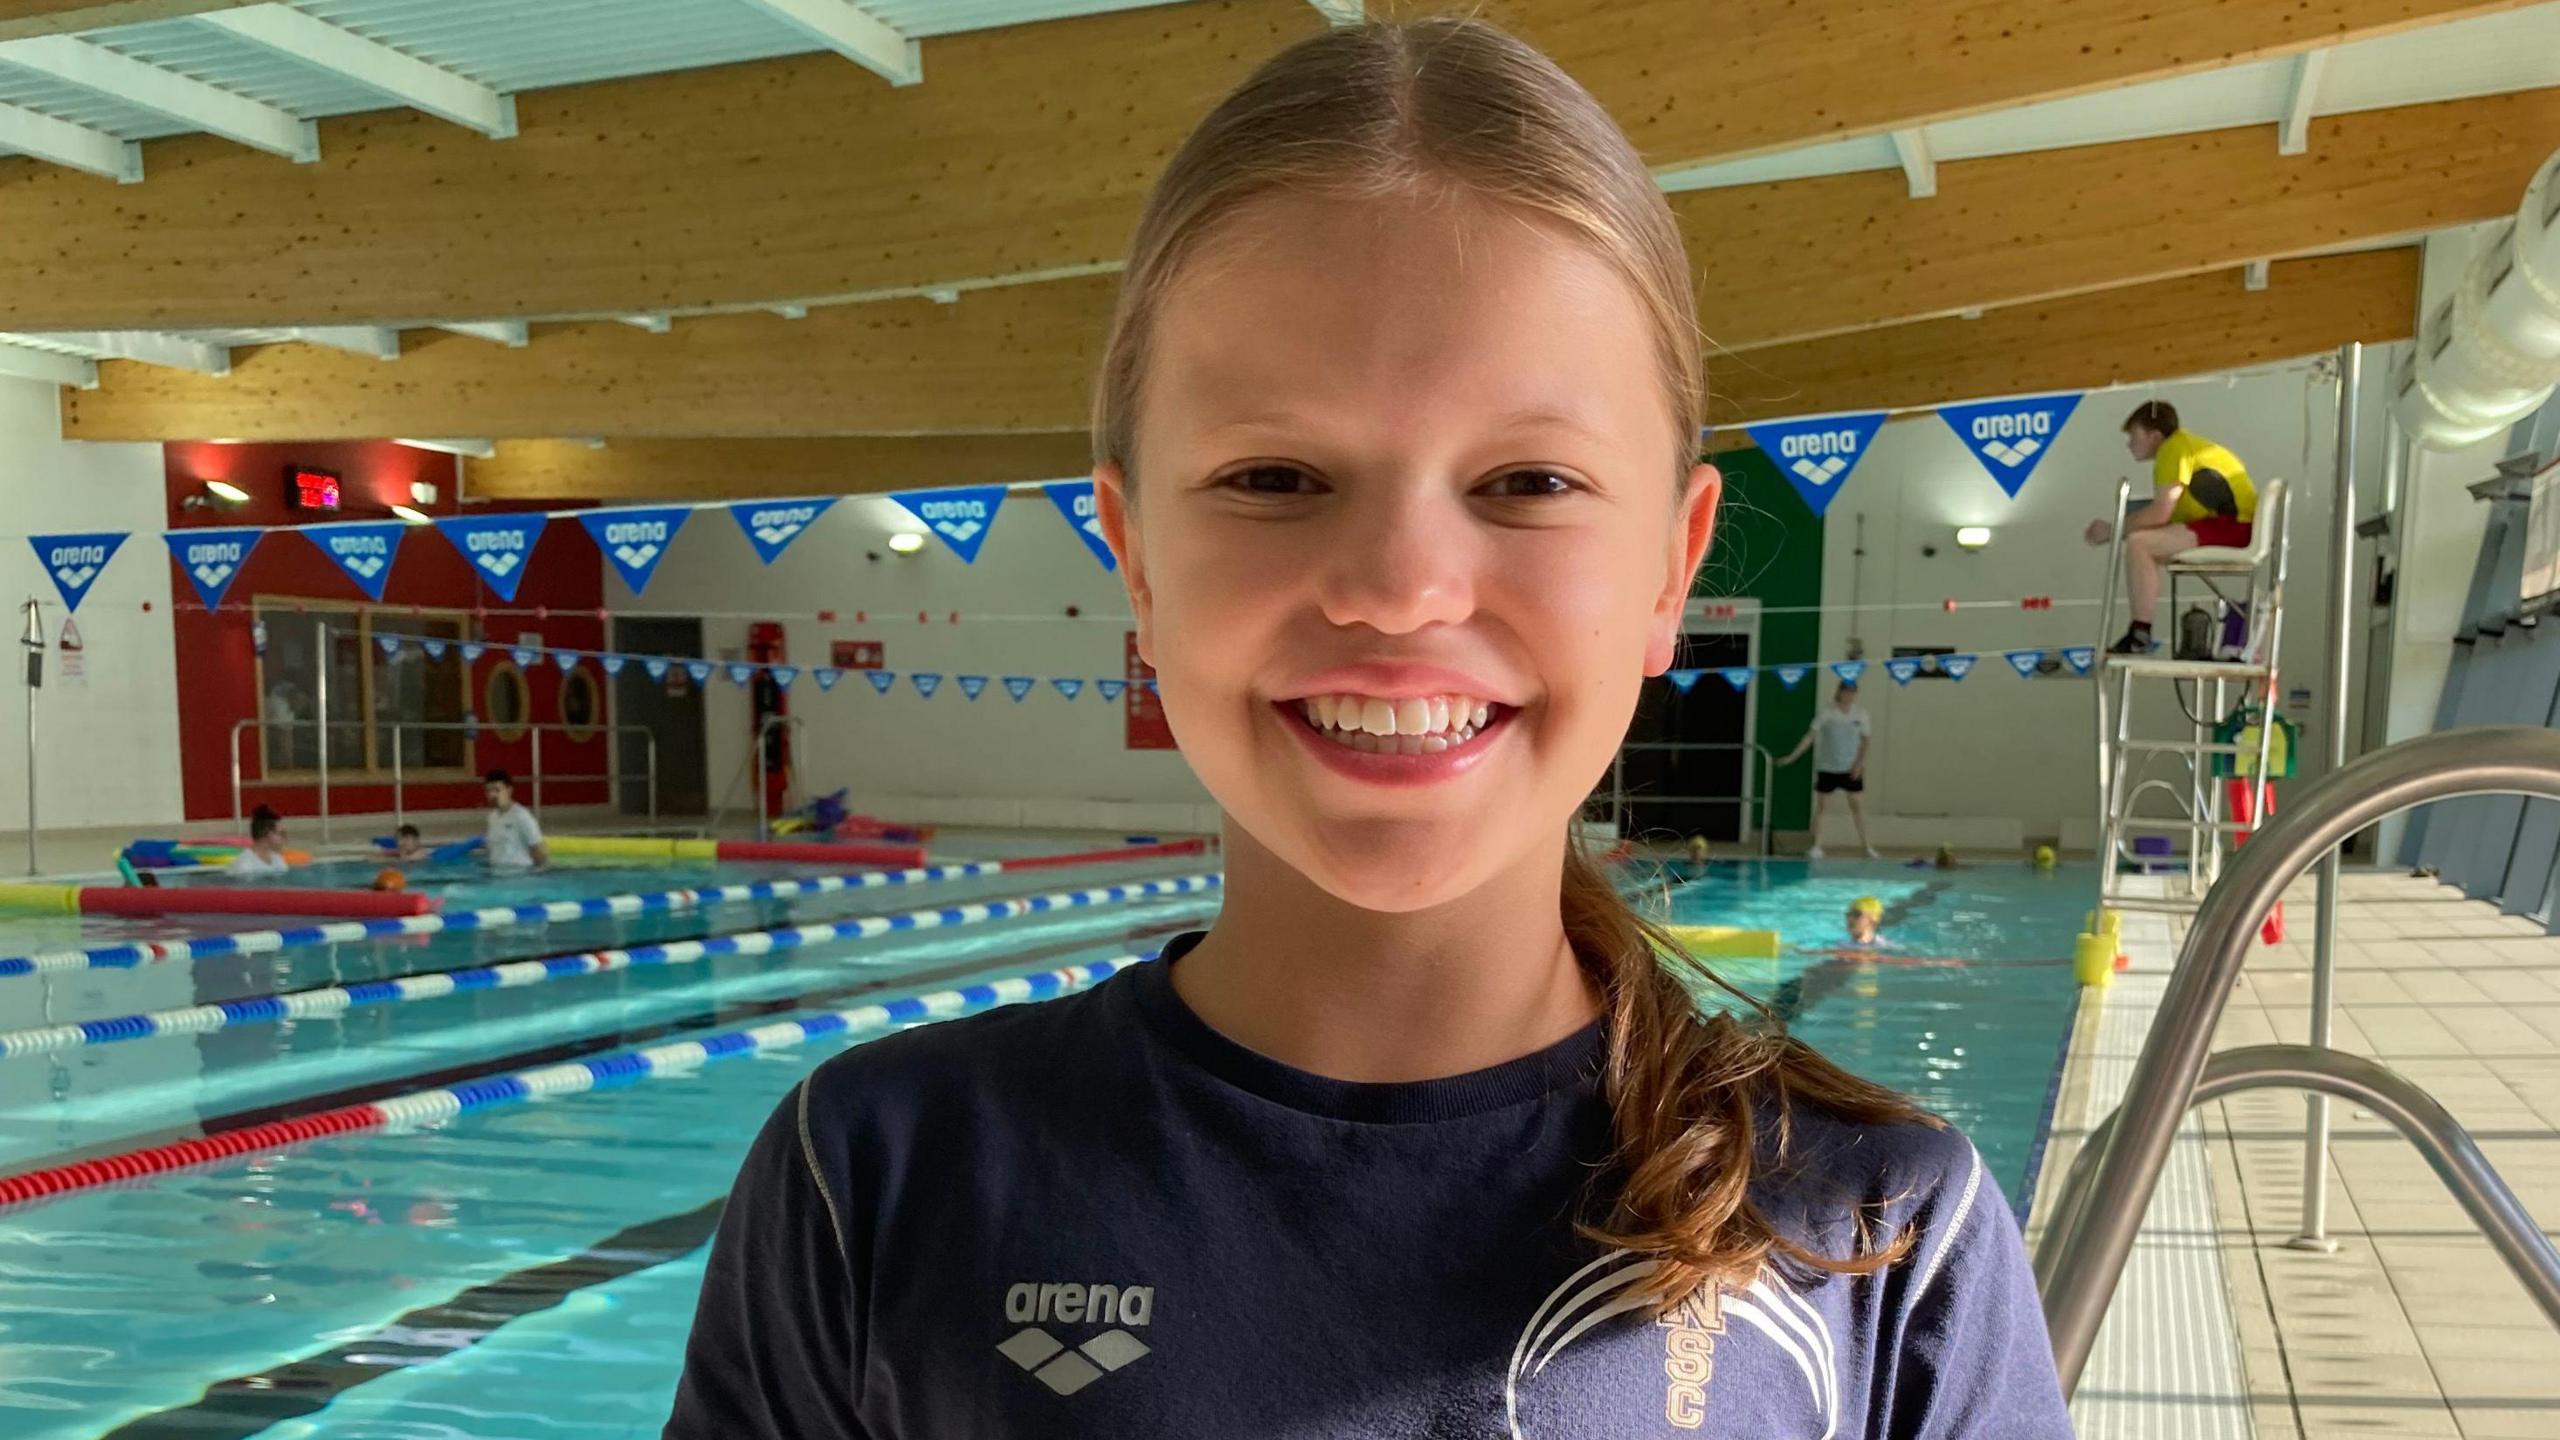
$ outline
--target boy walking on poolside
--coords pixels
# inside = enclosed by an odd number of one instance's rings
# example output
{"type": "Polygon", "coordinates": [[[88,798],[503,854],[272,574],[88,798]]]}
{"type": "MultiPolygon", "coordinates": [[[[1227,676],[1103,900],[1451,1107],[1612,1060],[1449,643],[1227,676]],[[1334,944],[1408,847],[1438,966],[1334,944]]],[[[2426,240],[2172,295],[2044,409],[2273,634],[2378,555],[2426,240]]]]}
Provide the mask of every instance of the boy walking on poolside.
{"type": "Polygon", "coordinates": [[[1836,689],[1833,705],[1818,715],[1798,745],[1776,763],[1791,764],[1811,748],[1815,754],[1815,813],[1813,817],[1814,844],[1806,851],[1807,858],[1825,858],[1820,841],[1822,820],[1834,792],[1844,795],[1862,848],[1868,858],[1876,858],[1863,809],[1863,774],[1872,734],[1870,718],[1859,704],[1857,682],[1843,679],[1836,689]]]}
{"type": "Polygon", "coordinates": [[[530,811],[514,800],[511,774],[503,769],[493,769],[485,776],[485,791],[489,809],[486,832],[486,852],[491,868],[526,869],[547,865],[549,857],[540,826],[530,811]]]}

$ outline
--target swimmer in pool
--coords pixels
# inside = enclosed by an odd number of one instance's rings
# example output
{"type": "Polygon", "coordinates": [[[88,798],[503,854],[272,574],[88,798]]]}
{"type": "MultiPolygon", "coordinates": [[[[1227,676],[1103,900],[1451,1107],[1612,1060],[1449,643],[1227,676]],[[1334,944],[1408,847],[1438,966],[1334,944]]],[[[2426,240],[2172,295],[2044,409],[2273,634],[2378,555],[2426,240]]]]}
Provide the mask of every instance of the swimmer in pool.
{"type": "Polygon", "coordinates": [[[1844,924],[1848,934],[1848,945],[1861,948],[1878,948],[1885,944],[1880,928],[1883,912],[1882,902],[1874,896],[1862,896],[1851,903],[1844,915],[1844,924]]]}
{"type": "Polygon", "coordinates": [[[429,853],[419,829],[415,825],[403,824],[395,832],[395,842],[391,852],[391,858],[404,862],[426,859],[429,853]]]}

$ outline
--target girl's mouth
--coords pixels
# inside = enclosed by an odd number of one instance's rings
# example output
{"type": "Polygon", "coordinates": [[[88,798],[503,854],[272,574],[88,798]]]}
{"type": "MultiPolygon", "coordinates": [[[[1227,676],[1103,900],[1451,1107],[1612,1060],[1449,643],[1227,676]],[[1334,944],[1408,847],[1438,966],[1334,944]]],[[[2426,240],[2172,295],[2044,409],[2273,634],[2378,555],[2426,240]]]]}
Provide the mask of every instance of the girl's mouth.
{"type": "Polygon", "coordinates": [[[1330,745],[1367,754],[1386,756],[1442,755],[1467,750],[1514,713],[1513,708],[1460,693],[1394,699],[1347,693],[1311,696],[1283,703],[1282,708],[1295,713],[1316,736],[1330,745]]]}

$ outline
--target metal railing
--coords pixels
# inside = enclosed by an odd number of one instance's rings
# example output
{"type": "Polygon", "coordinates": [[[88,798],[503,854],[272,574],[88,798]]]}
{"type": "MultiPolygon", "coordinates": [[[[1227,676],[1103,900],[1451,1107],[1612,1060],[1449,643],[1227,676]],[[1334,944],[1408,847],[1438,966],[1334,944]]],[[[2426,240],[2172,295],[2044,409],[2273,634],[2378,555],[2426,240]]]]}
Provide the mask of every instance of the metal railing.
{"type": "MultiPolygon", "coordinates": [[[[233,723],[229,753],[232,809],[235,826],[245,824],[245,792],[252,788],[316,786],[321,840],[331,839],[332,783],[384,783],[384,775],[334,776],[330,773],[328,733],[331,728],[361,728],[369,723],[390,733],[391,760],[386,782],[391,786],[393,824],[405,823],[405,736],[412,732],[498,733],[499,728],[487,722],[381,721],[342,720],[276,721],[247,716],[233,723]],[[264,733],[317,729],[319,769],[280,776],[264,773],[256,780],[245,779],[242,738],[253,727],[264,733]]],[[[543,737],[546,732],[571,736],[578,743],[635,733],[644,739],[646,806],[652,826],[658,819],[659,772],[656,736],[648,727],[637,725],[573,726],[529,723],[507,728],[506,735],[529,734],[532,744],[531,768],[526,776],[528,802],[541,803],[545,783],[613,783],[621,779],[613,762],[614,747],[607,744],[608,770],[600,774],[549,774],[544,766],[543,737]]],[[[271,768],[262,750],[261,770],[271,768]]],[[[430,783],[456,783],[449,776],[430,783]]]]}
{"type": "Polygon", "coordinates": [[[2092,1137],[2038,1250],[2037,1267],[2056,1365],[2067,1393],[2076,1388],[2184,1115],[2197,1101],[2238,1089],[2284,1084],[2352,1098],[2381,1114],[2422,1150],[2555,1326],[2560,1324],[2560,1258],[2462,1128],[2418,1087],[2378,1065],[2319,1046],[2259,1047],[2211,1057],[2212,1036],[2262,920],[2290,882],[2356,831],[2413,806],[2463,796],[2506,793],[2560,802],[2560,731],[2518,726],[2469,728],[2421,736],[2372,753],[2321,778],[2290,813],[2270,820],[2244,848],[2198,909],[2119,1110],[2092,1137]]]}
{"type": "Polygon", "coordinates": [[[1621,838],[1628,836],[1632,804],[1713,804],[1740,805],[1746,830],[1756,835],[1756,847],[1763,856],[1772,852],[1771,811],[1774,794],[1774,761],[1767,748],[1755,743],[1721,742],[1628,742],[1623,743],[1611,766],[1611,820],[1621,838]],[[1758,758],[1755,787],[1753,769],[1745,767],[1742,795],[1630,795],[1623,772],[1628,752],[1645,752],[1748,752],[1758,758]]]}
{"type": "Polygon", "coordinates": [[[797,731],[794,757],[787,773],[802,773],[804,760],[799,747],[805,745],[806,729],[803,717],[787,714],[770,714],[760,722],[753,747],[754,786],[753,801],[757,815],[757,836],[761,840],[770,838],[772,816],[768,805],[767,780],[770,768],[766,759],[773,732],[779,727],[788,727],[797,731]]]}

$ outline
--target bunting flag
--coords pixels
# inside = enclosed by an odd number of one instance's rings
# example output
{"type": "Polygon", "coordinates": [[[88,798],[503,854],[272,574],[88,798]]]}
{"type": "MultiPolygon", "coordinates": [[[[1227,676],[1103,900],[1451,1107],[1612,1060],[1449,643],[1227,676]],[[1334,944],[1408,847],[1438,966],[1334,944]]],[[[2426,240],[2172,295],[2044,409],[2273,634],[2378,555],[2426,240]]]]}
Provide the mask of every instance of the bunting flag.
{"type": "Polygon", "coordinates": [[[1159,681],[1152,675],[1139,682],[1149,694],[1161,696],[1159,681]]]}
{"type": "Polygon", "coordinates": [[[401,649],[402,639],[399,635],[386,633],[375,636],[378,648],[386,658],[395,658],[401,649]]]}
{"type": "Polygon", "coordinates": [[[1086,480],[1046,482],[1042,489],[1063,515],[1077,536],[1106,571],[1116,571],[1116,560],[1104,538],[1098,518],[1094,481],[1086,480]]]}
{"type": "Polygon", "coordinates": [[[300,531],[374,602],[382,600],[393,560],[408,525],[397,520],[385,522],[361,522],[300,527],[300,531]]]}
{"type": "Polygon", "coordinates": [[[621,653],[603,652],[597,656],[601,670],[608,677],[616,677],[624,670],[629,657],[621,653]]]}
{"type": "Polygon", "coordinates": [[[516,646],[509,649],[509,658],[520,668],[529,668],[537,664],[539,652],[529,647],[516,646]]]}
{"type": "Polygon", "coordinates": [[[1020,676],[1007,676],[1002,678],[1002,685],[1016,704],[1021,703],[1037,683],[1034,677],[1020,676]]]}
{"type": "Polygon", "coordinates": [[[1808,675],[1812,667],[1798,663],[1773,667],[1775,673],[1784,688],[1790,690],[1796,689],[1808,675]]]}
{"type": "Polygon", "coordinates": [[[1886,660],[1883,664],[1886,671],[1900,686],[1907,686],[1920,672],[1923,663],[1919,657],[1901,656],[1886,660]]]}
{"type": "Polygon", "coordinates": [[[958,675],[953,677],[959,688],[970,701],[976,700],[988,684],[988,677],[981,675],[958,675]]]}
{"type": "Polygon", "coordinates": [[[597,511],[580,514],[579,520],[618,575],[636,596],[644,590],[675,535],[693,512],[689,507],[655,507],[597,511]]]}
{"type": "Polygon", "coordinates": [[[944,677],[939,672],[911,672],[908,677],[910,682],[921,696],[928,699],[932,698],[944,677]]]}
{"type": "Polygon", "coordinates": [[[1117,702],[1129,684],[1125,679],[1111,678],[1098,678],[1093,682],[1101,698],[1107,702],[1117,702]]]}
{"type": "Polygon", "coordinates": [[[1718,672],[1736,692],[1746,691],[1754,671],[1749,667],[1724,667],[1718,672]]]}
{"type": "Polygon", "coordinates": [[[1970,654],[1955,653],[1939,656],[1938,668],[1952,680],[1960,682],[1967,677],[1975,665],[1977,657],[1970,654]]]}
{"type": "Polygon", "coordinates": [[[863,672],[877,694],[885,696],[891,692],[897,677],[895,672],[884,670],[870,670],[863,672]]]}
{"type": "Polygon", "coordinates": [[[2014,499],[2043,459],[2082,397],[2077,393],[1942,406],[1939,413],[2007,495],[2014,499]]]}
{"type": "Polygon", "coordinates": [[[264,529],[247,527],[239,528],[188,530],[168,533],[164,537],[173,557],[194,587],[205,608],[215,610],[265,533],[264,529]]]}
{"type": "Polygon", "coordinates": [[[732,683],[741,687],[748,686],[752,681],[756,666],[749,662],[728,662],[725,667],[726,676],[732,683]]]}
{"type": "Polygon", "coordinates": [[[834,497],[810,500],[742,502],[730,505],[728,509],[746,535],[762,563],[768,566],[819,517],[836,503],[834,497]]]}
{"type": "Polygon", "coordinates": [[[1060,677],[1051,679],[1050,684],[1065,700],[1072,702],[1078,698],[1085,684],[1084,679],[1072,677],[1060,677]]]}
{"type": "Polygon", "coordinates": [[[1823,515],[1869,447],[1887,416],[1881,411],[1807,419],[1757,423],[1743,427],[1796,490],[1817,517],[1823,515]]]}
{"type": "Polygon", "coordinates": [[[1683,694],[1690,693],[1704,672],[1700,669],[1682,668],[1676,668],[1665,671],[1663,677],[1678,691],[1683,694]]]}
{"type": "Polygon", "coordinates": [[[556,666],[564,675],[573,670],[581,658],[580,652],[568,649],[556,649],[550,653],[556,666]]]}
{"type": "Polygon", "coordinates": [[[831,666],[821,666],[812,668],[811,675],[822,693],[831,692],[845,672],[841,669],[831,666]]]}
{"type": "Polygon", "coordinates": [[[710,661],[690,660],[683,663],[683,670],[697,687],[706,686],[713,674],[715,667],[710,661]]]}
{"type": "Polygon", "coordinates": [[[1844,684],[1854,685],[1858,684],[1867,667],[1865,662],[1861,660],[1833,662],[1829,667],[1837,679],[1844,684]]]}
{"type": "Polygon", "coordinates": [[[650,656],[642,658],[643,670],[652,681],[663,681],[671,667],[671,661],[666,657],[650,656]]]}
{"type": "Polygon", "coordinates": [[[2085,646],[2065,647],[2061,653],[2075,673],[2085,675],[2090,671],[2095,662],[2096,652],[2095,647],[2085,646]]]}
{"type": "Polygon", "coordinates": [[[461,552],[476,574],[505,602],[513,602],[527,571],[536,544],[548,518],[539,512],[477,515],[436,520],[436,528],[461,552]]]}
{"type": "Polygon", "coordinates": [[[2040,649],[2005,650],[2004,657],[2021,678],[2031,678],[2041,669],[2046,653],[2040,649]]]}
{"type": "Polygon", "coordinates": [[[466,666],[477,662],[485,652],[486,648],[485,644],[474,642],[461,642],[458,647],[459,657],[466,666]]]}
{"type": "Polygon", "coordinates": [[[771,668],[770,672],[779,689],[787,691],[800,673],[800,667],[792,665],[776,665],[771,668]]]}
{"type": "Polygon", "coordinates": [[[428,659],[440,661],[445,655],[449,645],[448,641],[438,638],[420,638],[419,643],[428,659]]]}
{"type": "Polygon", "coordinates": [[[994,518],[1008,491],[1002,484],[892,493],[887,497],[901,505],[946,543],[965,563],[974,563],[994,518]]]}

